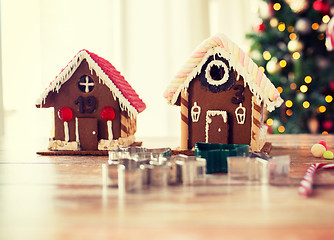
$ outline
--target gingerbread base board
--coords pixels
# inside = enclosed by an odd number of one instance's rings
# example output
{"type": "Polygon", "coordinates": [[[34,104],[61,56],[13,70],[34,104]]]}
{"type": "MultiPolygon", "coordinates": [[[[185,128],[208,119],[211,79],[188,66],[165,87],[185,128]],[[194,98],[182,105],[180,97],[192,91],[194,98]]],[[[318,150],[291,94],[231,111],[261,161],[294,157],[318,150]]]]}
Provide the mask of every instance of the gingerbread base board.
{"type": "Polygon", "coordinates": [[[64,151],[59,150],[55,151],[49,150],[44,150],[46,151],[41,151],[35,152],[40,155],[53,156],[66,156],[73,155],[84,156],[88,155],[93,156],[108,156],[108,151],[71,151],[62,150],[64,151]]]}
{"type": "Polygon", "coordinates": [[[178,150],[172,149],[171,155],[176,155],[181,154],[189,156],[193,156],[195,155],[195,151],[193,150],[178,150]]]}
{"type": "MultiPolygon", "coordinates": [[[[67,150],[69,151],[63,150],[65,151],[58,150],[54,151],[50,150],[46,150],[44,151],[40,151],[36,152],[36,154],[48,156],[67,156],[71,155],[86,156],[88,155],[93,156],[108,156],[108,151],[106,150],[85,151],[73,151],[67,150]]],[[[142,142],[135,142],[130,146],[142,146],[142,142]]]]}
{"type": "MultiPolygon", "coordinates": [[[[195,151],[193,150],[184,150],[172,149],[171,155],[176,155],[181,154],[189,156],[193,156],[195,155],[195,151]]],[[[272,149],[272,143],[270,142],[266,142],[262,149],[261,150],[259,154],[270,156],[269,155],[272,149]]]]}

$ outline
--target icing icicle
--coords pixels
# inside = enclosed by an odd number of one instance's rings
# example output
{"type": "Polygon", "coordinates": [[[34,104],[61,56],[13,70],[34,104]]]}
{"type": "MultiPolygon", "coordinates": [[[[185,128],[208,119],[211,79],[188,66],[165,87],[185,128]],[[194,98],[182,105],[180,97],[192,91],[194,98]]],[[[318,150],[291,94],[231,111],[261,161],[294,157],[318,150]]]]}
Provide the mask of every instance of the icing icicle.
{"type": "Polygon", "coordinates": [[[164,96],[170,104],[175,104],[179,96],[182,89],[188,88],[190,83],[201,71],[202,67],[210,56],[216,56],[216,54],[230,62],[230,66],[238,72],[237,80],[239,80],[241,76],[243,77],[245,86],[247,85],[259,104],[263,102],[268,111],[272,111],[283,103],[283,101],[275,87],[250,57],[245,54],[244,51],[222,34],[217,35],[203,41],[193,53],[190,58],[176,75],[165,92],[164,96]]]}
{"type": "Polygon", "coordinates": [[[44,92],[41,95],[35,104],[38,106],[45,104],[46,99],[50,92],[56,91],[58,93],[62,85],[68,80],[69,80],[78,67],[79,67],[83,60],[87,61],[91,74],[95,73],[99,79],[99,83],[102,83],[108,87],[112,93],[114,99],[118,98],[121,105],[122,105],[123,110],[127,111],[130,117],[136,117],[138,113],[142,112],[146,107],[145,103],[141,100],[137,94],[125,80],[124,78],[109,62],[93,53],[86,50],[81,50],[68,64],[60,73],[44,92]]]}
{"type": "Polygon", "coordinates": [[[222,117],[225,124],[227,121],[227,113],[226,111],[216,110],[208,110],[206,113],[206,118],[205,131],[205,135],[206,143],[210,142],[209,141],[209,126],[212,122],[212,121],[211,117],[216,116],[218,115],[222,117]]]}

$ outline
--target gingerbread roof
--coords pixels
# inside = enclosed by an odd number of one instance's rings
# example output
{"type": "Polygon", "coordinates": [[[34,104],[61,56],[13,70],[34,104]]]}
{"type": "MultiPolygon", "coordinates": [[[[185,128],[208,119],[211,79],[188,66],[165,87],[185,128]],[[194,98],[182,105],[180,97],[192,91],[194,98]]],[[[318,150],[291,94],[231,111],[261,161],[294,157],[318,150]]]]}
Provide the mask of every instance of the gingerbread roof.
{"type": "Polygon", "coordinates": [[[237,80],[239,80],[242,75],[245,84],[247,84],[251,92],[255,96],[259,103],[263,102],[268,111],[272,111],[283,103],[283,100],[280,96],[279,92],[263,72],[244,51],[222,34],[218,34],[203,41],[193,53],[190,58],[177,74],[168,87],[164,94],[164,96],[170,104],[175,104],[179,96],[182,89],[187,89],[190,83],[201,71],[202,67],[210,56],[218,54],[228,60],[231,66],[237,71],[238,75],[237,80]]]}
{"type": "Polygon", "coordinates": [[[42,106],[45,102],[48,95],[52,90],[58,92],[63,84],[68,80],[79,66],[84,59],[86,60],[88,64],[91,71],[94,70],[99,79],[99,82],[105,84],[109,88],[112,93],[114,97],[119,99],[121,109],[128,111],[130,115],[134,115],[134,116],[143,111],[146,107],[145,103],[140,99],[138,95],[135,91],[120,73],[110,62],[99,56],[84,49],[79,51],[75,56],[68,64],[50,84],[41,95],[37,101],[35,106],[42,106]]]}

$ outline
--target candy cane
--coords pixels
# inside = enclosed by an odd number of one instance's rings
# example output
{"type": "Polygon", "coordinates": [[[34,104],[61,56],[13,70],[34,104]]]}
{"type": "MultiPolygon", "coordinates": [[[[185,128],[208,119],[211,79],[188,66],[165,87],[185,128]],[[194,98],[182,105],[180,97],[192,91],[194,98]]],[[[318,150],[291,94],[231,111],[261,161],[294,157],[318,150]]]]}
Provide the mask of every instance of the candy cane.
{"type": "Polygon", "coordinates": [[[312,164],[307,170],[300,184],[299,190],[299,194],[307,197],[311,194],[313,186],[314,176],[317,170],[320,169],[334,169],[334,164],[322,163],[314,163],[316,164],[312,164]]]}

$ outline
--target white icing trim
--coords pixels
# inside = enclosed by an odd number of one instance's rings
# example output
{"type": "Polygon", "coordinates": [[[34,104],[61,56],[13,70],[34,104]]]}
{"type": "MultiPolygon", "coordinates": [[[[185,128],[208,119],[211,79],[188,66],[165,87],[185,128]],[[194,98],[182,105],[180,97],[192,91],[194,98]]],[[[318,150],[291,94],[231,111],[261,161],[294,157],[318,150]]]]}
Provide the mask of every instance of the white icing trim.
{"type": "Polygon", "coordinates": [[[48,95],[51,91],[58,93],[61,87],[73,74],[80,65],[85,58],[88,64],[91,74],[94,70],[99,79],[99,83],[103,83],[109,88],[113,95],[114,99],[117,97],[119,100],[120,106],[122,111],[127,111],[130,117],[137,117],[138,112],[130,103],[112,81],[108,76],[101,68],[91,57],[85,50],[81,50],[72,60],[62,71],[50,85],[41,95],[37,101],[36,100],[36,105],[41,105],[45,104],[45,101],[48,95]]]}
{"type": "Polygon", "coordinates": [[[89,87],[89,86],[93,86],[93,88],[95,84],[93,83],[95,82],[89,83],[90,77],[88,76],[85,77],[85,82],[81,83],[80,81],[79,85],[82,86],[86,87],[85,88],[85,93],[89,93],[90,92],[89,87]]]}
{"type": "Polygon", "coordinates": [[[218,86],[223,84],[226,83],[229,77],[229,73],[228,75],[229,70],[224,62],[219,60],[212,60],[207,66],[205,70],[205,76],[206,78],[208,83],[215,86],[218,86]],[[223,67],[224,69],[224,74],[222,78],[223,79],[218,80],[214,80],[211,75],[210,72],[211,69],[214,65],[219,67],[223,67]]]}
{"type": "Polygon", "coordinates": [[[212,122],[212,121],[211,117],[214,116],[218,115],[222,116],[224,123],[227,123],[227,113],[226,111],[218,110],[208,110],[206,113],[206,117],[205,134],[205,139],[206,143],[208,143],[209,137],[208,132],[209,134],[209,126],[212,122]]]}
{"type": "MultiPolygon", "coordinates": [[[[257,79],[252,74],[254,69],[258,71],[258,67],[248,55],[244,53],[244,62],[248,64],[246,66],[242,66],[238,59],[235,55],[234,48],[238,48],[235,44],[223,35],[217,35],[223,42],[225,49],[220,46],[214,46],[208,49],[208,45],[207,40],[202,44],[199,47],[195,52],[207,51],[206,53],[198,64],[194,63],[194,64],[187,62],[180,72],[189,72],[186,78],[183,82],[172,82],[168,89],[176,89],[174,93],[171,97],[170,104],[175,104],[177,100],[182,89],[187,89],[190,83],[201,71],[202,67],[210,56],[218,55],[225,58],[230,64],[230,68],[233,67],[237,71],[239,75],[237,79],[238,81],[242,75],[243,76],[245,84],[247,83],[251,92],[256,98],[257,103],[259,104],[263,102],[269,112],[273,111],[275,107],[279,107],[283,102],[283,99],[279,97],[276,101],[270,101],[269,97],[275,89],[275,87],[263,73],[262,82],[263,80],[265,85],[264,89],[267,91],[262,91],[260,87],[257,84],[257,79]],[[253,67],[255,64],[256,68],[253,67]]],[[[242,51],[240,48],[238,51],[242,51]]]]}
{"type": "Polygon", "coordinates": [[[241,102],[238,107],[237,107],[235,111],[235,115],[237,122],[239,125],[243,125],[245,123],[246,115],[246,108],[244,107],[243,106],[241,102]],[[239,110],[241,110],[241,113],[239,113],[239,110]]]}
{"type": "Polygon", "coordinates": [[[69,126],[67,121],[64,121],[64,128],[65,142],[69,142],[69,126]]]}
{"type": "Polygon", "coordinates": [[[194,102],[194,104],[191,109],[191,112],[192,122],[198,122],[199,120],[199,119],[201,112],[201,107],[197,105],[197,102],[194,102]]]}
{"type": "MultiPolygon", "coordinates": [[[[194,67],[193,68],[192,71],[189,73],[187,77],[183,83],[178,85],[174,95],[171,101],[171,104],[175,104],[182,89],[183,90],[186,92],[188,87],[189,87],[190,82],[201,72],[202,65],[203,66],[209,57],[217,53],[218,53],[214,48],[210,48],[206,53],[199,64],[196,66],[191,66],[190,68],[194,67]]],[[[185,66],[188,68],[189,68],[189,66],[185,66]]]]}
{"type": "Polygon", "coordinates": [[[79,128],[78,123],[78,119],[76,116],[75,121],[75,131],[76,137],[76,141],[78,144],[80,140],[79,137],[79,128]]]}
{"type": "Polygon", "coordinates": [[[112,122],[113,121],[109,120],[107,122],[108,135],[108,139],[109,141],[113,140],[113,135],[112,126],[112,122]]]}

